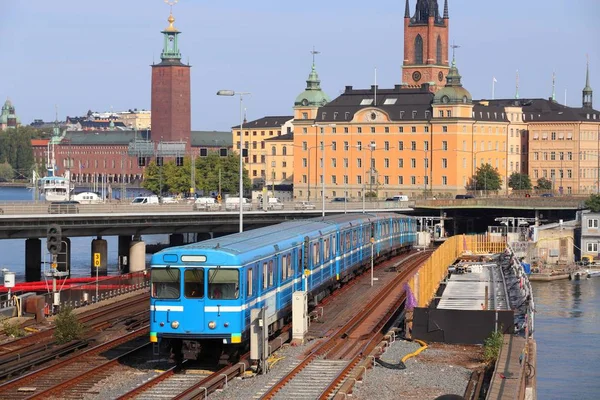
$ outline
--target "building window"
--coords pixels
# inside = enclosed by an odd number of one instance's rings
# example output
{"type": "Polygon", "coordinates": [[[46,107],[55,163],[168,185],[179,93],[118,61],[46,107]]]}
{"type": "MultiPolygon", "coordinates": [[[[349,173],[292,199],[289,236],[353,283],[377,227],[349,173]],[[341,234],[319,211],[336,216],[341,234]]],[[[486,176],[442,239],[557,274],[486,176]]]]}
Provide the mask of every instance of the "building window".
{"type": "Polygon", "coordinates": [[[429,143],[428,141],[424,141],[424,150],[427,151],[429,150],[429,143]]]}
{"type": "Polygon", "coordinates": [[[348,141],[344,141],[344,151],[348,151],[349,149],[349,143],[348,141]]]}
{"type": "Polygon", "coordinates": [[[389,141],[385,141],[384,144],[384,148],[386,151],[390,149],[389,145],[389,141]]]}
{"type": "Polygon", "coordinates": [[[362,160],[363,159],[359,158],[357,160],[357,167],[360,168],[362,167],[362,160]]]}
{"type": "Polygon", "coordinates": [[[424,128],[424,132],[427,133],[429,132],[429,126],[425,126],[424,128]]]}
{"type": "Polygon", "coordinates": [[[443,110],[440,110],[439,113],[439,117],[442,118],[444,117],[444,113],[443,110]]]}
{"type": "Polygon", "coordinates": [[[598,243],[587,243],[587,250],[588,252],[592,252],[597,253],[598,251],[598,243]]]}
{"type": "Polygon", "coordinates": [[[403,185],[403,176],[398,176],[398,183],[399,185],[403,185]]]}
{"type": "Polygon", "coordinates": [[[552,151],[550,154],[550,159],[551,161],[555,161],[556,159],[556,152],[552,151]]]}
{"type": "Polygon", "coordinates": [[[303,112],[302,114],[302,118],[306,120],[307,118],[308,120],[308,114],[307,112],[303,112]]]}
{"type": "Polygon", "coordinates": [[[551,135],[551,140],[556,140],[556,132],[552,132],[551,135]]]}
{"type": "Polygon", "coordinates": [[[332,149],[332,151],[336,151],[337,149],[337,144],[334,140],[331,145],[332,149]]]}
{"type": "Polygon", "coordinates": [[[403,133],[403,127],[401,126],[398,128],[399,132],[399,133],[403,133]]]}
{"type": "Polygon", "coordinates": [[[442,161],[442,168],[446,169],[448,166],[448,160],[445,158],[443,158],[442,161]]]}
{"type": "Polygon", "coordinates": [[[416,168],[416,160],[415,158],[411,158],[411,168],[416,168]]]}
{"type": "Polygon", "coordinates": [[[442,129],[443,133],[447,133],[448,132],[448,128],[447,126],[443,126],[442,129]]]}
{"type": "Polygon", "coordinates": [[[371,133],[375,133],[375,127],[371,127],[370,129],[371,133]]]}
{"type": "Polygon", "coordinates": [[[273,145],[271,150],[272,156],[276,156],[276,147],[274,146],[273,145]]]}
{"type": "Polygon", "coordinates": [[[362,177],[363,176],[359,175],[357,177],[357,184],[362,184],[362,177]]]}
{"type": "Polygon", "coordinates": [[[448,118],[452,117],[452,112],[451,110],[447,110],[447,116],[448,118]]]}
{"type": "Polygon", "coordinates": [[[389,133],[389,127],[384,127],[384,131],[385,133],[389,133]]]}
{"type": "Polygon", "coordinates": [[[447,180],[447,176],[442,176],[442,185],[446,185],[448,184],[447,180]]]}
{"type": "Polygon", "coordinates": [[[302,143],[302,148],[305,152],[307,149],[307,142],[305,141],[303,142],[302,143]]]}
{"type": "Polygon", "coordinates": [[[403,141],[399,141],[398,144],[398,150],[403,150],[403,141]]]}
{"type": "Polygon", "coordinates": [[[385,185],[389,185],[389,176],[384,176],[384,183],[385,185]]]}
{"type": "Polygon", "coordinates": [[[349,133],[349,128],[348,127],[344,127],[344,133],[349,133]]]}
{"type": "Polygon", "coordinates": [[[303,134],[307,134],[307,128],[305,127],[302,128],[303,134]]]}
{"type": "Polygon", "coordinates": [[[598,228],[598,219],[588,219],[588,228],[598,228]]]}
{"type": "Polygon", "coordinates": [[[571,152],[567,152],[567,160],[572,161],[573,159],[573,153],[571,152]]]}
{"type": "Polygon", "coordinates": [[[415,176],[411,176],[411,183],[412,185],[416,185],[416,178],[415,176]]]}
{"type": "Polygon", "coordinates": [[[362,133],[362,127],[358,127],[357,129],[357,133],[362,133]]]}
{"type": "Polygon", "coordinates": [[[357,149],[360,151],[362,151],[362,143],[363,142],[359,141],[357,143],[357,149]]]}
{"type": "Polygon", "coordinates": [[[572,178],[572,171],[573,170],[569,169],[567,171],[567,178],[572,178]]]}
{"type": "Polygon", "coordinates": [[[389,168],[389,160],[390,159],[386,158],[384,160],[384,168],[389,168]]]}
{"type": "Polygon", "coordinates": [[[411,150],[417,150],[417,146],[416,141],[411,141],[411,150]]]}
{"type": "Polygon", "coordinates": [[[399,159],[398,160],[398,166],[399,168],[403,168],[403,159],[401,158],[399,159]]]}
{"type": "Polygon", "coordinates": [[[307,175],[303,175],[303,178],[302,183],[307,183],[307,175]]]}
{"type": "Polygon", "coordinates": [[[415,64],[419,65],[423,64],[423,40],[420,34],[418,34],[415,39],[414,45],[415,51],[415,64]]]}
{"type": "Polygon", "coordinates": [[[442,141],[442,149],[446,151],[447,149],[448,151],[448,142],[446,141],[442,141]]]}

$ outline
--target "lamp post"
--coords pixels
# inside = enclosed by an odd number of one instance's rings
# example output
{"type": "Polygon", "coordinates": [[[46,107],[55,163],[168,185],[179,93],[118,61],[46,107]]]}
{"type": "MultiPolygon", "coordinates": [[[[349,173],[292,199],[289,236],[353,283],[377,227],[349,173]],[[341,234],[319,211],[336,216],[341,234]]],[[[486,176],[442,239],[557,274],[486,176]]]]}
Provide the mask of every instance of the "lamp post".
{"type": "Polygon", "coordinates": [[[219,90],[217,93],[218,96],[233,96],[238,95],[240,99],[240,124],[239,167],[239,233],[243,232],[243,153],[242,149],[243,129],[243,96],[252,94],[249,92],[238,92],[231,90],[219,90]]]}

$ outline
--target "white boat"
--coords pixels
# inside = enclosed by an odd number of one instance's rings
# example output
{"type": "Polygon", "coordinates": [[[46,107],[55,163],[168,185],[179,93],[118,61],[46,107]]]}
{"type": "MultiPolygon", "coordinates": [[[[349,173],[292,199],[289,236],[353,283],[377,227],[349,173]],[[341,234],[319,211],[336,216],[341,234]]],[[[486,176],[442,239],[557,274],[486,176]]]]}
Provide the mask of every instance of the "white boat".
{"type": "Polygon", "coordinates": [[[75,194],[71,196],[71,200],[77,201],[81,204],[97,204],[102,202],[102,199],[97,193],[93,192],[80,192],[82,193],[75,194]]]}
{"type": "Polygon", "coordinates": [[[48,142],[47,175],[39,180],[39,186],[41,194],[45,200],[51,202],[71,200],[71,197],[74,186],[70,179],[70,171],[66,171],[64,176],[60,176],[56,174],[57,169],[54,153],[54,138],[48,142]]]}

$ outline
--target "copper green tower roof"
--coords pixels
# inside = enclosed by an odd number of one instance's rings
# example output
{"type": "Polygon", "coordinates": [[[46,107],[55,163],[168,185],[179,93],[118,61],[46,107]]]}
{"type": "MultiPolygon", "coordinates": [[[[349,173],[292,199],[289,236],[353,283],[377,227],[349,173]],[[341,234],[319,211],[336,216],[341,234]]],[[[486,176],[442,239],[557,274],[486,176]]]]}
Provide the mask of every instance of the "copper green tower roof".
{"type": "Polygon", "coordinates": [[[433,102],[434,104],[445,103],[461,103],[470,104],[472,101],[472,97],[469,91],[462,86],[461,79],[458,69],[456,66],[455,57],[453,56],[451,67],[446,78],[447,82],[444,88],[443,88],[436,93],[433,102]]]}
{"type": "Polygon", "coordinates": [[[312,69],[307,81],[307,88],[299,95],[297,97],[294,104],[296,106],[309,106],[320,107],[330,102],[330,100],[326,93],[320,88],[320,81],[316,69],[314,59],[314,55],[319,53],[313,50],[313,60],[312,69]]]}

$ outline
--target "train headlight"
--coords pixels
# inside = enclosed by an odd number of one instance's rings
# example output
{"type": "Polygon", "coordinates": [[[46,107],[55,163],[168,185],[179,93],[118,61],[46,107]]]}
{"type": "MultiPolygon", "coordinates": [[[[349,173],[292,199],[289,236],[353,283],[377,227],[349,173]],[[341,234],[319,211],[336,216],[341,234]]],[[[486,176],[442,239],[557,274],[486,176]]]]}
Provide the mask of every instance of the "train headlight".
{"type": "Polygon", "coordinates": [[[179,323],[178,321],[174,321],[171,323],[171,327],[174,329],[177,329],[179,327],[179,323]]]}
{"type": "Polygon", "coordinates": [[[208,323],[208,327],[211,329],[215,329],[217,325],[215,321],[211,321],[208,323]]]}
{"type": "Polygon", "coordinates": [[[229,322],[225,322],[224,325],[224,327],[228,327],[229,326],[229,322]]]}

